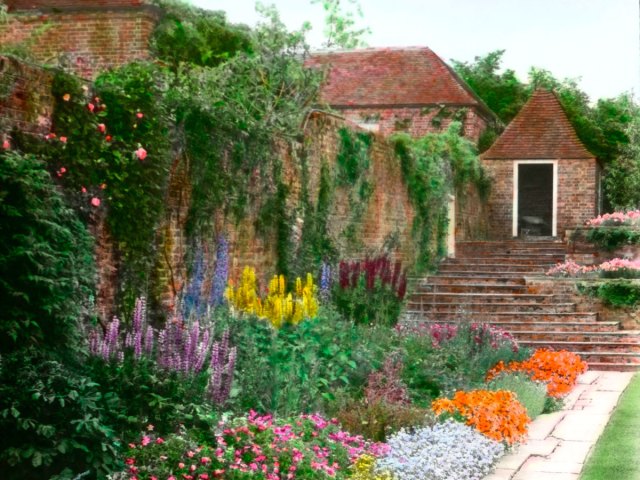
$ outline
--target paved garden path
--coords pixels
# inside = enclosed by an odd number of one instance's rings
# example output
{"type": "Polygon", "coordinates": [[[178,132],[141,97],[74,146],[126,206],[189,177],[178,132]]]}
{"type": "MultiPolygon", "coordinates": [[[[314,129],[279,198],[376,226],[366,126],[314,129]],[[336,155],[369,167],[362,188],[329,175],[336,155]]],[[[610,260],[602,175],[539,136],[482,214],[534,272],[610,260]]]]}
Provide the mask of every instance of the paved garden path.
{"type": "Polygon", "coordinates": [[[529,426],[529,441],[501,459],[494,473],[488,476],[483,480],[578,480],[586,459],[605,427],[623,392],[633,376],[633,372],[589,371],[581,376],[576,387],[567,398],[563,411],[541,415],[529,426]]]}

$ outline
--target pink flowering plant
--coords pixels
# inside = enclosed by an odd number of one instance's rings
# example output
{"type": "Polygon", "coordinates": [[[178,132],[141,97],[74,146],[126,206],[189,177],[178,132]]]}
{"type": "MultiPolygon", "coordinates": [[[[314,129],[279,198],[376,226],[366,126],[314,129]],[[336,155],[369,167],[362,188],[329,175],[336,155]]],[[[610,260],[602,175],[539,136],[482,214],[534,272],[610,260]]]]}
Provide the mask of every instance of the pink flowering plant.
{"type": "Polygon", "coordinates": [[[592,266],[583,266],[578,264],[572,260],[568,260],[557,264],[546,272],[545,275],[555,277],[576,277],[585,276],[589,274],[593,273],[597,270],[592,266]]]}
{"type": "Polygon", "coordinates": [[[603,278],[640,278],[640,261],[621,258],[615,258],[597,265],[589,266],[580,265],[571,260],[560,263],[550,269],[546,273],[547,276],[572,278],[583,277],[595,277],[599,276],[603,278]]]}
{"type": "Polygon", "coordinates": [[[601,215],[586,222],[586,226],[589,227],[586,236],[587,240],[595,244],[604,250],[611,251],[626,245],[636,245],[640,244],[640,210],[631,210],[629,211],[620,211],[601,215]]]}
{"type": "Polygon", "coordinates": [[[328,420],[317,414],[305,414],[289,419],[276,419],[270,415],[261,415],[251,410],[245,417],[240,417],[219,425],[217,432],[212,440],[201,445],[183,435],[170,435],[164,438],[155,435],[149,431],[144,432],[138,442],[130,443],[126,458],[126,471],[115,478],[126,480],[173,479],[177,480],[248,479],[280,480],[285,479],[347,479],[350,474],[349,468],[360,455],[367,454],[377,457],[387,452],[386,445],[367,442],[360,436],[354,436],[340,429],[335,420],[328,420]]]}

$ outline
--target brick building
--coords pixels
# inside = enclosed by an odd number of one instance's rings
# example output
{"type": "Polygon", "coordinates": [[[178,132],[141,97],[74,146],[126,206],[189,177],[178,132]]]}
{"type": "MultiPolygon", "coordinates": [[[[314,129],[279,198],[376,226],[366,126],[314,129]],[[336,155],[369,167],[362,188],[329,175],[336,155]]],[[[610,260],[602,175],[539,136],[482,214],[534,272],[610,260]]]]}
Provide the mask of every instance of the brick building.
{"type": "Polygon", "coordinates": [[[489,202],[490,231],[493,237],[498,238],[533,236],[563,236],[566,231],[582,224],[598,213],[600,200],[599,182],[600,168],[596,158],[582,144],[555,94],[544,90],[537,90],[493,145],[480,157],[483,164],[494,181],[489,202]]]}
{"type": "Polygon", "coordinates": [[[463,122],[465,135],[476,142],[487,125],[496,121],[495,115],[450,67],[430,49],[425,47],[409,48],[380,48],[314,53],[307,63],[311,67],[326,68],[326,77],[321,92],[320,102],[338,111],[348,120],[366,129],[386,135],[399,131],[405,131],[416,137],[432,132],[443,131],[454,119],[463,122]]]}
{"type": "Polygon", "coordinates": [[[7,45],[24,43],[37,61],[46,64],[61,62],[80,76],[87,78],[93,77],[100,71],[110,67],[122,65],[134,60],[149,58],[149,38],[156,24],[160,11],[157,7],[146,4],[144,0],[4,0],[10,14],[7,24],[0,24],[0,44],[7,45]]]}

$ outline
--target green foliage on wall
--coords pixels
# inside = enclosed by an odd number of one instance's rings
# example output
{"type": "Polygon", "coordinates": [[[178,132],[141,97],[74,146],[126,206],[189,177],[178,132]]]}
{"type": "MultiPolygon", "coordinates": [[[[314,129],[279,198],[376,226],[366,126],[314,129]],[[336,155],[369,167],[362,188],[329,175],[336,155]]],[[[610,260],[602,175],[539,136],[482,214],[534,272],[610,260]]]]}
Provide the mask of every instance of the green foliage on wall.
{"type": "Polygon", "coordinates": [[[445,132],[438,134],[428,134],[419,139],[413,139],[406,134],[398,134],[393,137],[396,154],[399,159],[411,202],[416,210],[413,226],[413,234],[418,246],[417,270],[422,271],[432,266],[437,259],[446,253],[447,208],[448,196],[456,192],[462,196],[462,187],[469,182],[475,182],[482,191],[487,189],[487,181],[479,162],[476,150],[473,144],[460,135],[461,123],[453,122],[445,132]]]}
{"type": "Polygon", "coordinates": [[[621,279],[623,280],[608,280],[599,282],[595,284],[579,283],[578,288],[579,292],[590,296],[600,298],[605,305],[609,305],[613,307],[634,307],[640,304],[640,284],[636,281],[621,279]]]}
{"type": "Polygon", "coordinates": [[[94,284],[92,250],[92,241],[83,224],[66,202],[47,171],[47,165],[34,155],[0,150],[0,307],[3,317],[0,323],[0,353],[6,353],[31,346],[46,351],[71,348],[77,344],[78,326],[87,309],[86,299],[94,284]]]}

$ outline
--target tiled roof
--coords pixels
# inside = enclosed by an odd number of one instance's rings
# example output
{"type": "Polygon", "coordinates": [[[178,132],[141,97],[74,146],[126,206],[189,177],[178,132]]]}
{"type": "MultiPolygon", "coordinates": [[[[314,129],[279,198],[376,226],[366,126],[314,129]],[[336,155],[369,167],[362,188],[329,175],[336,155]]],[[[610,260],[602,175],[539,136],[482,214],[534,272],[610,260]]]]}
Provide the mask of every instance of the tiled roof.
{"type": "Polygon", "coordinates": [[[335,107],[368,106],[413,106],[441,104],[448,105],[476,106],[493,116],[486,106],[466,85],[448,65],[426,46],[413,48],[387,48],[313,53],[307,62],[309,66],[329,66],[326,80],[321,91],[321,101],[335,107]]]}
{"type": "Polygon", "coordinates": [[[485,159],[589,159],[595,157],[585,147],[579,139],[555,93],[540,89],[534,92],[532,96],[496,141],[481,157],[485,159]]]}

